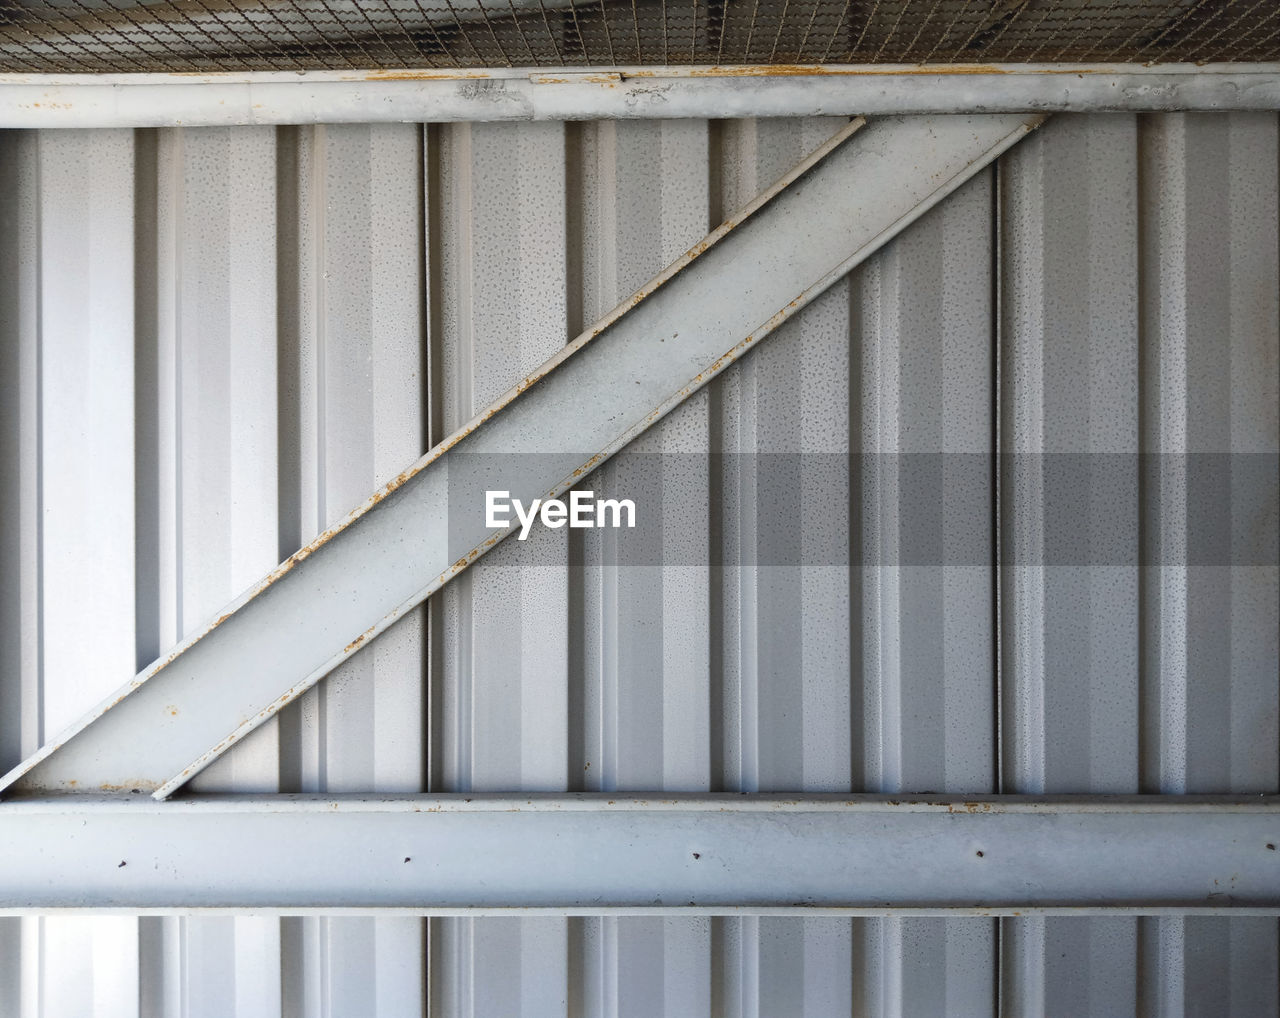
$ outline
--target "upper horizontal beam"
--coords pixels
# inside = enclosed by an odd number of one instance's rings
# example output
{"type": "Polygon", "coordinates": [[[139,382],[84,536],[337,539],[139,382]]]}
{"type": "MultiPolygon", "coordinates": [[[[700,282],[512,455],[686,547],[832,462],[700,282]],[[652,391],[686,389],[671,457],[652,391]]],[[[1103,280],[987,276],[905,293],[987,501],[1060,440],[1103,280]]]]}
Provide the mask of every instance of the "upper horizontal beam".
{"type": "Polygon", "coordinates": [[[1188,801],[1166,797],[1021,800],[938,797],[915,801],[870,797],[683,797],[641,800],[596,796],[454,796],[371,799],[306,797],[213,798],[157,804],[145,796],[105,800],[75,796],[5,803],[0,809],[0,914],[45,909],[300,911],[402,909],[427,914],[486,913],[515,908],[562,914],[625,912],[936,912],[997,913],[1072,910],[1142,913],[1171,908],[1224,914],[1245,910],[1280,912],[1280,808],[1277,797],[1188,801]]]}
{"type": "Polygon", "coordinates": [[[531,69],[103,75],[0,74],[0,127],[137,127],[325,123],[500,121],[1008,112],[1229,110],[1280,110],[1280,64],[1142,65],[1010,65],[877,65],[566,69],[531,69]]]}

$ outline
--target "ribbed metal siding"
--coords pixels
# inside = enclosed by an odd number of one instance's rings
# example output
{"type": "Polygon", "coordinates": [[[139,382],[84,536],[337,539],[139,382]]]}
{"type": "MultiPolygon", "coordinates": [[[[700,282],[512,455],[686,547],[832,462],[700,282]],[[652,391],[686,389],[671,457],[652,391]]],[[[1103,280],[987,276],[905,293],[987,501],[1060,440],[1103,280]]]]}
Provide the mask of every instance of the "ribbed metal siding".
{"type": "MultiPolygon", "coordinates": [[[[0,137],[0,307],[4,513],[0,712],[0,767],[17,760],[554,351],[836,129],[824,121],[415,126],[23,134],[0,137]]],[[[200,789],[416,790],[1280,791],[1275,567],[1026,566],[1015,552],[1042,539],[1043,502],[1023,474],[998,476],[978,508],[947,515],[945,538],[1004,555],[998,586],[994,566],[623,566],[609,533],[550,531],[500,548],[197,780],[200,789]]],[[[787,545],[801,514],[805,541],[843,541],[813,510],[819,497],[852,498],[851,531],[868,560],[893,559],[907,493],[883,473],[864,486],[808,457],[788,503],[761,505],[753,457],[708,458],[707,452],[1002,452],[1277,451],[1277,121],[1269,114],[1057,117],[639,441],[646,450],[692,454],[661,460],[665,546],[731,563],[787,545]]],[[[1276,1012],[1277,921],[1269,919],[732,919],[46,919],[0,920],[0,1014],[33,1015],[418,1014],[425,998],[439,1014],[1032,1014],[1276,1012]]],[[[1121,518],[1095,505],[1098,525],[1177,540],[1178,513],[1121,518]]],[[[647,460],[603,467],[594,488],[632,487],[647,460]]]]}
{"type": "MultiPolygon", "coordinates": [[[[1273,452],[1277,447],[1276,123],[1272,117],[1187,116],[1064,118],[1007,157],[1003,184],[1002,441],[1009,451],[1073,453],[1273,452]]],[[[1013,792],[1273,792],[1280,776],[1277,754],[1277,576],[1274,567],[1159,565],[1006,567],[1002,592],[1003,790],[1013,792]]],[[[1277,1008],[1277,926],[1270,919],[1026,919],[1005,923],[1003,980],[1009,998],[1032,1010],[1040,999],[1071,1013],[1269,1013],[1277,1008]]],[[[1160,518],[1144,517],[1144,505],[1089,504],[1088,523],[1099,532],[1185,542],[1186,491],[1166,493],[1160,518]]],[[[1018,478],[1002,487],[1001,527],[1004,544],[1043,542],[1043,495],[1018,478]]]]}

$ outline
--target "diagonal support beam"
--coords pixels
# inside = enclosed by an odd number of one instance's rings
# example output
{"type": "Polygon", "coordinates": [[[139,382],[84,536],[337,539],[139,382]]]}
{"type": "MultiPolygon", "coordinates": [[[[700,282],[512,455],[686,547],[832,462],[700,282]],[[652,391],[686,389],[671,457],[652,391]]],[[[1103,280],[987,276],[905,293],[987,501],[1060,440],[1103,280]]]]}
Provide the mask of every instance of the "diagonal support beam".
{"type": "Polygon", "coordinates": [[[646,801],[578,795],[321,799],[309,796],[211,797],[161,804],[142,798],[63,797],[8,803],[0,813],[0,914],[42,909],[157,911],[228,909],[253,912],[380,911],[475,915],[516,909],[547,914],[772,912],[1008,914],[1027,911],[1141,913],[1175,909],[1220,914],[1280,913],[1280,816],[1277,798],[1093,797],[892,800],[868,796],[717,796],[646,801]]]}
{"type": "Polygon", "coordinates": [[[868,125],[856,120],[617,309],[349,515],[246,592],[214,620],[0,780],[0,787],[34,791],[146,790],[162,799],[508,534],[485,527],[484,491],[503,487],[522,500],[557,495],[662,417],[802,307],[1040,124],[1037,114],[887,118],[868,125]]]}

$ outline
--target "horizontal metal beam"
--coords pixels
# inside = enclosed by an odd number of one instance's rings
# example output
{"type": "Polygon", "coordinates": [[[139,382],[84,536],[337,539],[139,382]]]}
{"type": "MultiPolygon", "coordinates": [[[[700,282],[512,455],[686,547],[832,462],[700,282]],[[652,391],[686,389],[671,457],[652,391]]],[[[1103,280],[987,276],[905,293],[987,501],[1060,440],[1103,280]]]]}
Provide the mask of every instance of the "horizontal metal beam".
{"type": "Polygon", "coordinates": [[[528,505],[534,497],[557,496],[688,397],[843,275],[1034,128],[1040,117],[1004,116],[884,119],[855,132],[860,122],[853,122],[780,181],[476,418],[227,607],[218,617],[0,780],[0,788],[65,791],[142,789],[163,798],[511,532],[487,526],[485,491],[501,487],[528,505]]]}
{"type": "Polygon", "coordinates": [[[716,797],[643,800],[582,796],[415,797],[386,799],[295,797],[211,798],[158,804],[145,797],[103,800],[68,796],[0,805],[0,912],[51,909],[298,911],[399,909],[438,914],[534,909],[555,913],[779,911],[899,912],[956,910],[985,913],[1103,909],[1136,913],[1170,908],[1227,913],[1244,909],[1280,912],[1280,798],[1185,800],[1168,797],[1025,799],[1017,798],[897,800],[869,797],[716,797]]]}
{"type": "Polygon", "coordinates": [[[1052,65],[886,65],[785,67],[539,69],[104,75],[0,74],[0,127],[139,127],[265,124],[556,120],[1081,111],[1280,110],[1280,65],[1052,65]]]}

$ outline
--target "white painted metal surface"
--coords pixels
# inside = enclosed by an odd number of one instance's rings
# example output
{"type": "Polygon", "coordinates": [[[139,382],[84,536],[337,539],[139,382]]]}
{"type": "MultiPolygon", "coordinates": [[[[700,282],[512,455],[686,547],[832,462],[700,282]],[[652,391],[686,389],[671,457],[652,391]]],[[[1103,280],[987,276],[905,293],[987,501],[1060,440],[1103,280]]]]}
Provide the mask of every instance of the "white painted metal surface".
{"type": "Polygon", "coordinates": [[[1210,111],[1275,110],[1280,104],[1280,69],[1273,64],[1230,63],[1205,65],[1165,64],[1150,66],[1134,64],[1032,65],[851,65],[708,67],[515,68],[494,70],[289,71],[159,74],[0,74],[0,127],[58,128],[269,125],[317,123],[373,123],[836,116],[936,113],[1201,110],[1210,111]]]}
{"type": "MultiPolygon", "coordinates": [[[[313,535],[554,351],[838,126],[824,120],[263,129],[254,166],[232,186],[217,153],[250,143],[238,131],[20,135],[0,139],[1,754],[6,767],[176,639],[159,607],[202,569],[227,569],[245,537],[217,536],[233,505],[262,505],[260,474],[215,515],[196,512],[177,541],[178,501],[196,500],[197,453],[275,452],[278,558],[313,535]],[[229,373],[169,352],[177,339],[276,295],[275,333],[265,323],[241,327],[275,353],[261,417],[278,428],[265,452],[217,420],[229,373]],[[119,571],[84,570],[97,544],[62,548],[78,485],[133,508],[110,539],[128,550],[119,571]],[[67,353],[89,343],[131,359],[132,371],[100,391],[90,385],[97,363],[67,353]],[[152,308],[208,302],[159,332],[152,308]],[[77,383],[104,404],[92,428],[72,400],[77,383]],[[114,639],[125,644],[113,676],[98,669],[114,639]],[[257,258],[258,277],[223,268],[257,258]]],[[[253,760],[246,740],[215,787],[247,790],[1277,791],[1276,570],[1272,566],[1127,569],[1137,578],[1136,616],[1103,616],[1111,593],[1064,603],[1058,579],[1013,588],[1011,571],[945,566],[941,587],[924,566],[854,573],[732,564],[777,537],[733,460],[669,460],[668,531],[722,550],[726,570],[619,566],[616,545],[559,536],[499,550],[428,608],[429,629],[391,631],[352,659],[376,682],[330,680],[281,716],[278,747],[253,760]],[[1080,655],[1101,616],[1115,659],[1080,655]]],[[[975,179],[646,438],[663,450],[991,449],[998,399],[1003,449],[1044,414],[1060,447],[1276,451],[1276,119],[1273,115],[1057,118],[995,172],[975,179]]],[[[0,919],[0,1014],[1037,1014],[1065,1001],[1070,1013],[1276,1013],[1277,920],[1274,917],[782,917],[0,919]]],[[[893,513],[863,514],[863,542],[891,539],[893,513]]],[[[1026,533],[1026,514],[1001,484],[1000,519],[1026,533]]]]}

